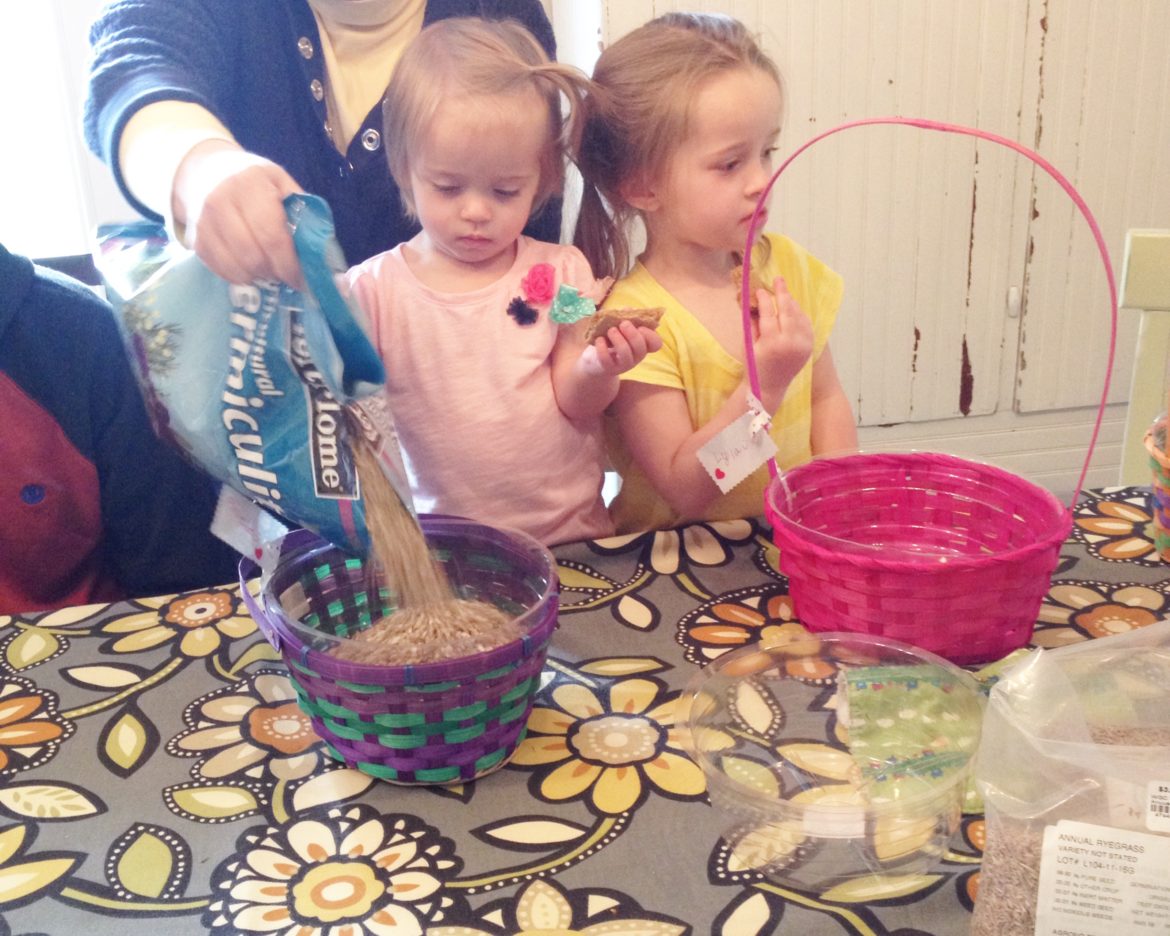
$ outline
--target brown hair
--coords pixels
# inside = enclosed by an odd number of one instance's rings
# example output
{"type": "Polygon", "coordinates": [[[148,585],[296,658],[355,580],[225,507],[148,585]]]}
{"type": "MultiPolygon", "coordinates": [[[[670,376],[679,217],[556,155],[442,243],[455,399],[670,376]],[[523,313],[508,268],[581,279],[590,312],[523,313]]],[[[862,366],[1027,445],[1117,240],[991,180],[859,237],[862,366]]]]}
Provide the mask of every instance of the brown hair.
{"type": "Polygon", "coordinates": [[[690,105],[701,84],[717,74],[738,69],[756,68],[775,80],[783,91],[781,73],[740,21],[719,14],[669,13],[642,25],[603,50],[593,71],[594,88],[587,99],[580,143],[575,159],[583,175],[583,194],[573,241],[590,261],[595,275],[621,277],[631,265],[628,227],[637,213],[621,196],[621,185],[641,175],[652,178],[663,173],[673,152],[687,136],[690,105]]]}
{"type": "Polygon", "coordinates": [[[578,131],[580,104],[590,86],[589,79],[576,68],[550,61],[534,36],[517,21],[455,16],[429,25],[411,42],[396,67],[383,102],[383,128],[390,171],[399,188],[405,209],[412,218],[415,212],[410,182],[410,155],[444,100],[454,96],[520,95],[529,90],[537,92],[548,105],[548,143],[541,162],[540,182],[533,206],[534,212],[563,187],[566,155],[573,147],[578,131]],[[561,119],[561,94],[569,101],[568,119],[561,119]]]}

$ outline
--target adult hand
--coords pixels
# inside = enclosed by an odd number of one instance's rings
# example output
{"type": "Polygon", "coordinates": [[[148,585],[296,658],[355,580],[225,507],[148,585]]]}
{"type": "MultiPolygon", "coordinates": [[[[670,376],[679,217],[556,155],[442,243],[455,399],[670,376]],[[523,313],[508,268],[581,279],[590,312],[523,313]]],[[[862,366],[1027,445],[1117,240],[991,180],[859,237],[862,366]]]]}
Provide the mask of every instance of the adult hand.
{"type": "Polygon", "coordinates": [[[282,201],[288,195],[302,190],[286,171],[271,161],[243,150],[237,144],[221,140],[210,140],[196,145],[180,164],[175,177],[172,205],[176,222],[185,226],[187,244],[213,272],[232,283],[250,282],[258,278],[276,279],[301,289],[303,280],[282,201]]]}
{"type": "Polygon", "coordinates": [[[811,322],[788,291],[783,278],[777,277],[774,283],[774,295],[761,288],[757,295],[759,306],[758,331],[753,343],[761,389],[762,401],[769,412],[775,412],[792,380],[810,358],[813,350],[813,331],[811,322]]]}

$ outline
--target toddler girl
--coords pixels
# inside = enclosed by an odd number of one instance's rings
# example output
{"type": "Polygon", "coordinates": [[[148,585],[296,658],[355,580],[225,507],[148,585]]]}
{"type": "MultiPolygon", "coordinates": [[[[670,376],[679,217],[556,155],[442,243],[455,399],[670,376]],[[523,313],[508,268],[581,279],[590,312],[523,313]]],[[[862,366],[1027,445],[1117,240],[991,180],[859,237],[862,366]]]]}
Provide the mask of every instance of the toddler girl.
{"type": "MultiPolygon", "coordinates": [[[[685,519],[725,519],[762,514],[767,471],[762,467],[724,495],[696,457],[703,445],[748,411],[738,264],[756,202],[772,175],[772,159],[780,129],[783,94],[779,72],[738,21],[725,16],[675,13],[655,19],[608,46],[596,63],[578,160],[586,181],[575,239],[598,273],[621,277],[605,305],[666,307],[659,332],[665,345],[622,376],[621,390],[612,408],[616,430],[612,456],[624,482],[612,509],[618,533],[673,526],[685,519]],[[647,245],[631,269],[627,223],[638,217],[645,225],[647,245]]],[[[757,290],[754,347],[763,398],[782,469],[807,460],[814,454],[856,448],[856,431],[851,409],[839,382],[827,342],[844,289],[840,277],[790,239],[768,233],[752,248],[752,277],[769,288],[757,290]]]]}
{"type": "Polygon", "coordinates": [[[538,42],[518,23],[455,17],[427,27],[410,45],[397,66],[383,106],[389,168],[422,232],[412,239],[349,270],[350,287],[371,322],[372,337],[386,365],[388,396],[418,511],[463,515],[491,525],[520,528],[548,544],[607,535],[613,530],[601,497],[604,462],[599,416],[618,391],[618,375],[661,344],[654,331],[624,323],[590,345],[583,338],[585,323],[564,324],[592,311],[607,285],[597,281],[577,248],[538,242],[520,234],[531,214],[562,187],[565,153],[588,80],[570,67],[549,62],[538,42]],[[562,94],[572,107],[566,122],[561,119],[562,94]]]}

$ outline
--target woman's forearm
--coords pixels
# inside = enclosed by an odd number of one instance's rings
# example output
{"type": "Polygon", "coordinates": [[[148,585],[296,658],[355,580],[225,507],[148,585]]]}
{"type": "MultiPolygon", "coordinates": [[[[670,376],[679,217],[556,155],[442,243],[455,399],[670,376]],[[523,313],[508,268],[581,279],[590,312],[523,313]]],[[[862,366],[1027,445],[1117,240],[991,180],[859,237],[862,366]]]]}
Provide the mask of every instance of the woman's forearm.
{"type": "Polygon", "coordinates": [[[234,141],[232,135],[214,115],[197,104],[177,101],[160,101],[141,108],[128,121],[119,141],[118,161],[122,176],[131,193],[149,208],[170,221],[173,212],[172,199],[175,177],[179,166],[194,147],[209,140],[234,141]]]}

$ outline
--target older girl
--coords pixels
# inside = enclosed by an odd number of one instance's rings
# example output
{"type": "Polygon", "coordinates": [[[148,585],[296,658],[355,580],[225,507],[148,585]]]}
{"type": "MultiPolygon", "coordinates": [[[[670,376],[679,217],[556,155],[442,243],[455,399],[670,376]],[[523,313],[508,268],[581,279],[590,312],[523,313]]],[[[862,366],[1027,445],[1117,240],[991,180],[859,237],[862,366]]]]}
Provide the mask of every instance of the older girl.
{"type": "MultiPolygon", "coordinates": [[[[657,18],[610,45],[597,61],[578,161],[586,181],[576,238],[598,274],[621,276],[605,305],[666,307],[659,331],[665,346],[625,373],[613,408],[617,430],[613,459],[624,480],[613,508],[618,533],[665,527],[687,519],[724,519],[762,514],[767,472],[762,468],[724,495],[696,457],[699,449],[748,410],[737,266],[757,200],[770,178],[782,111],[782,84],[778,70],[739,22],[726,16],[676,13],[657,18]],[[628,223],[637,218],[645,225],[646,247],[631,268],[628,223]]],[[[754,346],[763,399],[782,468],[804,461],[814,454],[856,447],[856,426],[826,343],[844,290],[839,276],[790,239],[770,233],[753,247],[752,268],[771,289],[761,289],[754,346]]]]}

